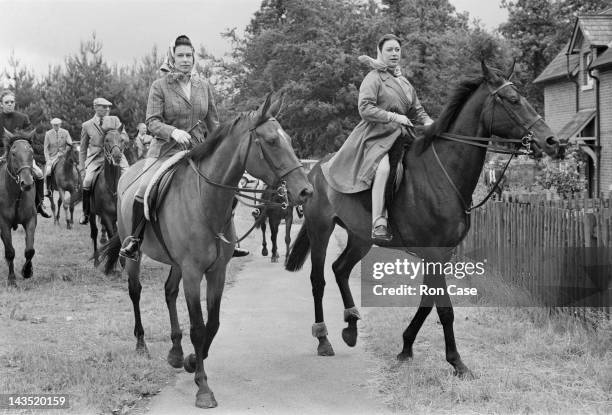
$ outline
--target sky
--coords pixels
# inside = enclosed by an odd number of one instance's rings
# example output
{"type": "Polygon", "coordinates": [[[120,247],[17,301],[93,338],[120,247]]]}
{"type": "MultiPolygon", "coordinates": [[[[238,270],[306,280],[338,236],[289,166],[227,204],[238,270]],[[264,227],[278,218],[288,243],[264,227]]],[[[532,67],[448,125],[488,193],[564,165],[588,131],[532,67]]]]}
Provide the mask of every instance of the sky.
{"type": "MultiPolygon", "coordinates": [[[[27,66],[38,74],[45,74],[49,66],[63,63],[65,56],[77,53],[81,41],[89,40],[93,32],[103,45],[102,54],[107,62],[122,65],[129,65],[148,53],[155,44],[162,50],[171,45],[178,34],[187,34],[195,45],[202,45],[215,56],[221,56],[231,51],[231,45],[220,34],[230,28],[237,28],[239,34],[247,26],[254,13],[259,7],[261,0],[102,0],[0,0],[0,70],[6,66],[12,51],[23,66],[27,66]]],[[[477,19],[489,29],[493,29],[507,18],[507,13],[499,7],[501,0],[449,0],[460,11],[468,11],[471,17],[477,19]]]]}

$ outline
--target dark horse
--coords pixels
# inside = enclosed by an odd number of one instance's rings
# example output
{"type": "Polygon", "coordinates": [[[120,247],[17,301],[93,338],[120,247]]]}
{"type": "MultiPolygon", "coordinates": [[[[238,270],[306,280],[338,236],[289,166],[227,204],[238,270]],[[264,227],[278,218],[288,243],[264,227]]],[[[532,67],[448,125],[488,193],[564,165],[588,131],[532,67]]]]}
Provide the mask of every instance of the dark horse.
{"type": "Polygon", "coordinates": [[[484,170],[486,171],[484,173],[485,184],[488,192],[493,192],[492,196],[493,200],[501,200],[502,193],[507,181],[507,177],[504,171],[504,167],[495,167],[495,166],[484,170]]]}
{"type": "Polygon", "coordinates": [[[60,155],[52,169],[51,175],[48,184],[50,202],[54,218],[54,224],[59,224],[60,212],[62,205],[64,209],[67,229],[71,229],[74,222],[73,216],[74,214],[74,206],[79,202],[81,187],[81,178],[77,167],[78,163],[78,153],[70,145],[64,154],[60,155]],[[58,192],[59,196],[57,204],[57,212],[53,194],[54,190],[58,192]]]}
{"type": "Polygon", "coordinates": [[[12,230],[16,230],[19,224],[24,228],[26,244],[25,251],[25,262],[22,269],[23,278],[30,278],[33,274],[32,259],[35,253],[34,244],[34,236],[37,223],[37,211],[35,203],[35,192],[33,172],[33,149],[31,144],[34,132],[15,131],[13,135],[5,129],[7,155],[0,165],[0,231],[5,250],[5,256],[9,269],[8,282],[9,286],[16,286],[16,279],[14,269],[14,262],[15,252],[12,242],[12,230]]]}
{"type": "Polygon", "coordinates": [[[283,198],[270,188],[271,192],[264,193],[263,200],[275,203],[268,206],[264,205],[259,209],[259,213],[256,217],[255,227],[262,230],[262,255],[267,256],[269,252],[267,248],[266,233],[266,219],[270,228],[270,238],[272,243],[271,256],[271,262],[275,263],[278,262],[279,257],[277,243],[277,238],[280,224],[283,219],[285,222],[285,243],[286,247],[285,256],[289,254],[291,239],[291,230],[293,222],[293,216],[294,204],[282,205],[283,198]]]}
{"type": "Polygon", "coordinates": [[[124,126],[120,125],[118,129],[112,129],[104,130],[105,134],[103,147],[104,157],[104,163],[92,187],[90,199],[90,236],[93,242],[94,250],[94,255],[96,259],[98,229],[95,217],[99,216],[102,227],[106,230],[109,238],[116,234],[117,228],[117,193],[118,183],[121,176],[121,169],[120,165],[124,148],[124,142],[120,134],[124,126]]]}
{"type": "MultiPolygon", "coordinates": [[[[532,150],[539,156],[543,150],[552,156],[560,153],[559,143],[551,130],[505,77],[482,63],[483,77],[463,82],[451,93],[447,104],[439,118],[433,125],[424,129],[425,136],[413,144],[414,150],[406,153],[404,159],[404,178],[389,210],[393,239],[383,246],[408,248],[426,261],[444,263],[450,259],[453,250],[465,236],[469,228],[469,206],[484,163],[486,148],[466,144],[469,138],[498,136],[505,140],[529,141],[532,150]],[[453,142],[450,136],[462,138],[453,142]]],[[[322,302],[325,284],[324,265],[329,239],[337,223],[348,232],[347,246],[332,266],[345,308],[344,318],[348,325],[342,332],[343,340],[350,346],[355,346],[357,338],[357,321],[360,317],[353,300],[348,281],[351,270],[368,252],[372,245],[371,234],[370,191],[354,194],[341,194],[330,188],[318,164],[308,176],[316,192],[304,207],[305,221],[292,248],[286,266],[289,271],[298,270],[303,265],[310,249],[312,266],[310,276],[315,308],[315,321],[312,334],[319,339],[318,355],[334,355],[324,321],[322,302]]],[[[446,347],[446,358],[460,377],[472,375],[462,361],[456,347],[453,326],[454,314],[443,275],[424,275],[424,284],[435,288],[438,296],[423,296],[415,316],[403,334],[403,349],[397,358],[404,360],[412,358],[412,347],[418,331],[435,304],[443,329],[446,347]]]]}
{"type": "MultiPolygon", "coordinates": [[[[141,250],[154,260],[172,265],[165,286],[167,303],[170,315],[172,347],[168,355],[168,362],[175,367],[183,366],[189,372],[195,371],[195,381],[198,386],[196,406],[205,408],[214,407],[217,403],[207,381],[203,360],[207,358],[210,346],[219,327],[219,312],[227,265],[234,248],[234,231],[231,218],[234,194],[245,168],[253,175],[270,184],[285,180],[292,202],[302,202],[312,195],[312,188],[280,125],[270,114],[276,113],[278,105],[268,96],[264,104],[255,112],[241,115],[229,123],[223,125],[203,143],[194,148],[186,160],[180,161],[163,204],[157,211],[158,222],[147,224],[141,250]],[[177,316],[176,301],[181,277],[190,318],[190,335],[195,353],[184,359],[181,343],[182,333],[177,316]],[[202,277],[206,276],[207,323],[203,319],[200,298],[202,277]]],[[[140,162],[129,169],[119,182],[118,219],[119,234],[113,237],[100,251],[107,273],[115,267],[122,239],[131,232],[132,203],[137,187],[134,181],[144,165],[140,162]]],[[[129,292],[134,308],[137,351],[146,352],[139,305],[141,289],[139,278],[140,262],[127,261],[126,267],[129,277],[129,292]]]]}

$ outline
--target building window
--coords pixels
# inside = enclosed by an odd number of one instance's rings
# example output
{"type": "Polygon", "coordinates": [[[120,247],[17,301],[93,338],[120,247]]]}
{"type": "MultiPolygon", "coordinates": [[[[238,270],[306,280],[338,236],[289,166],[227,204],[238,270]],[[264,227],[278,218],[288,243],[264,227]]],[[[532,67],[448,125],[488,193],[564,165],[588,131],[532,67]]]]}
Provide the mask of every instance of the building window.
{"type": "Polygon", "coordinates": [[[582,89],[589,89],[593,87],[593,78],[589,74],[589,67],[593,60],[593,56],[591,52],[585,52],[582,56],[581,64],[582,68],[582,89]]]}

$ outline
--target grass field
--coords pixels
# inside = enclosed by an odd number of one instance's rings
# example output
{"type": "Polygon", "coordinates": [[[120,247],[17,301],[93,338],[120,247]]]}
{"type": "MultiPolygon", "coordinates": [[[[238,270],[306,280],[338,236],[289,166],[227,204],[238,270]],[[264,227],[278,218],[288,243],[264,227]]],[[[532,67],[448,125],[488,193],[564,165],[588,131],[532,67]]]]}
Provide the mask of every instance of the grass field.
{"type": "MultiPolygon", "coordinates": [[[[0,288],[0,393],[66,393],[70,395],[71,413],[126,413],[138,405],[142,399],[157,393],[163,386],[172,381],[178,370],[170,367],[165,360],[171,345],[169,321],[163,288],[169,267],[144,259],[141,276],[143,288],[141,303],[145,333],[151,359],[135,354],[135,339],[133,335],[133,312],[127,289],[127,274],[118,274],[106,277],[87,260],[91,254],[91,242],[89,238],[89,226],[76,225],[74,229],[67,230],[62,219],[62,227],[53,226],[52,220],[39,218],[35,241],[34,276],[30,281],[17,276],[18,288],[7,288],[6,281],[7,268],[4,259],[0,260],[0,273],[3,279],[0,288]]],[[[182,290],[177,303],[183,334],[183,347],[186,354],[193,352],[189,336],[189,322],[182,290]]],[[[19,230],[12,234],[17,254],[15,269],[20,270],[23,263],[24,232],[19,230]]],[[[227,287],[232,285],[234,276],[250,257],[230,261],[227,287]]],[[[245,210],[244,220],[238,220],[238,227],[252,223],[245,210]]]]}

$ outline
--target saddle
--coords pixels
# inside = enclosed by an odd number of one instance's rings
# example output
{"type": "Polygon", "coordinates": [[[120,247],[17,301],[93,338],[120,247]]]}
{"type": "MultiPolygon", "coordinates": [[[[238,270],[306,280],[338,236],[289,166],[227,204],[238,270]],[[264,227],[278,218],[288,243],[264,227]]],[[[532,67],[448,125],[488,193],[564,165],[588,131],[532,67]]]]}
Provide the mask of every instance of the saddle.
{"type": "Polygon", "coordinates": [[[409,151],[412,145],[417,138],[413,128],[406,128],[402,127],[402,133],[395,141],[388,153],[390,168],[390,173],[385,186],[385,196],[384,194],[385,205],[388,211],[394,200],[396,194],[403,179],[404,173],[403,159],[405,154],[409,151]]]}
{"type": "Polygon", "coordinates": [[[170,187],[174,174],[179,163],[189,153],[188,149],[175,154],[165,161],[155,173],[147,186],[144,197],[144,212],[146,219],[152,222],[157,221],[157,213],[170,187]]]}

